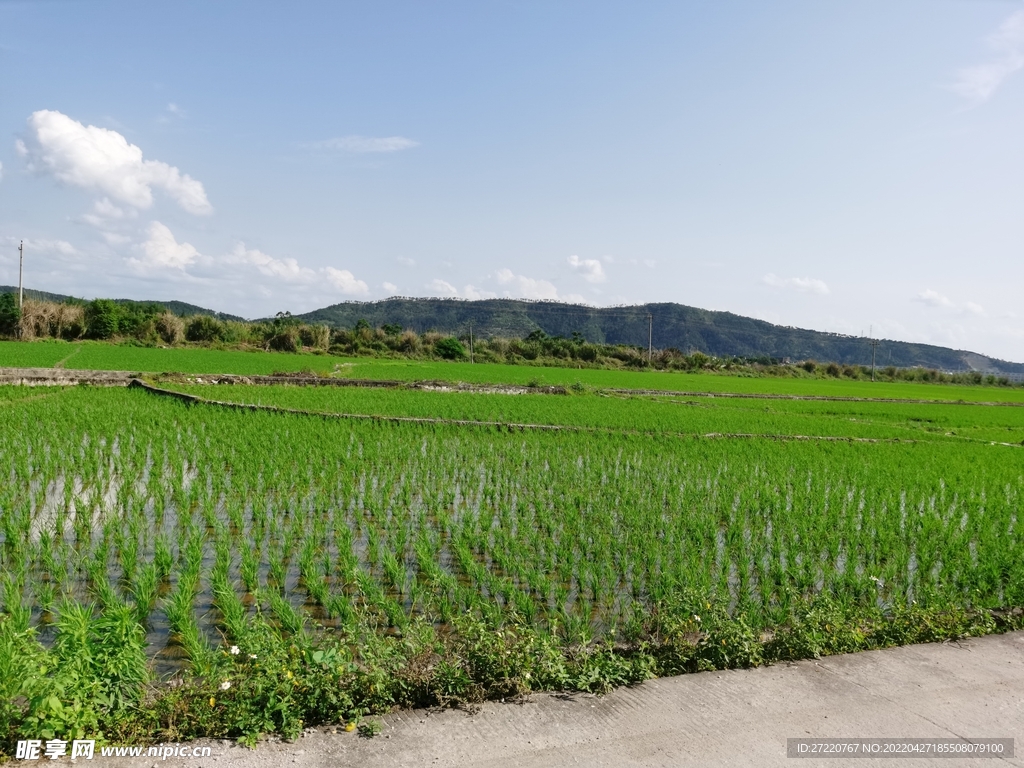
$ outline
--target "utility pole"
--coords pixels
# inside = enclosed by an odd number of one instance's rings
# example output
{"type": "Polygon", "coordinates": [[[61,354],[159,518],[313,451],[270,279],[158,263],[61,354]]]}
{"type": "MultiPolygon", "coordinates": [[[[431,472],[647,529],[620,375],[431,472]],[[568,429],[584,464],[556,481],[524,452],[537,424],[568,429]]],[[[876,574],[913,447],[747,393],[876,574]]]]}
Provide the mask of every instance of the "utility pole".
{"type": "Polygon", "coordinates": [[[871,381],[875,382],[875,365],[876,349],[880,341],[873,339],[873,327],[871,327],[869,331],[870,337],[870,342],[872,349],[871,377],[871,381]]]}
{"type": "Polygon", "coordinates": [[[470,346],[470,353],[471,363],[475,363],[474,356],[473,330],[473,323],[471,319],[469,324],[470,346]]]}
{"type": "Polygon", "coordinates": [[[23,311],[23,239],[19,245],[19,312],[23,311]]]}
{"type": "Polygon", "coordinates": [[[653,314],[648,312],[649,326],[649,352],[648,359],[649,365],[652,364],[653,356],[653,345],[652,341],[653,337],[653,314]]]}

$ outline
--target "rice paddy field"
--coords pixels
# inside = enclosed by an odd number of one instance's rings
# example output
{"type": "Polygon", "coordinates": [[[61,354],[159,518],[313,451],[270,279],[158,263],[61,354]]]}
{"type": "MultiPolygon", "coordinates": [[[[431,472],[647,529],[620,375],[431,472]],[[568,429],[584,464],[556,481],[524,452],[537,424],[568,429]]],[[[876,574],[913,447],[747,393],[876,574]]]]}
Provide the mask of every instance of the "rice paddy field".
{"type": "Polygon", "coordinates": [[[532,365],[472,364],[467,362],[421,361],[364,357],[347,359],[323,354],[301,354],[198,348],[153,348],[88,341],[78,342],[45,340],[29,342],[0,341],[0,367],[60,367],[68,369],[136,371],[158,373],[268,375],[278,373],[308,371],[342,378],[410,382],[427,380],[521,386],[570,386],[577,383],[596,388],[643,389],[707,393],[770,394],[794,396],[909,399],[978,402],[1024,402],[1024,387],[970,386],[905,382],[870,382],[840,379],[759,377],[725,374],[545,367],[532,365]]]}
{"type": "MultiPolygon", "coordinates": [[[[542,369],[551,383],[586,383],[566,395],[334,387],[173,385],[178,391],[253,408],[185,401],[143,389],[0,387],[0,467],[0,727],[8,737],[37,733],[159,737],[288,735],[313,722],[358,722],[395,706],[464,704],[543,689],[599,690],[655,676],[999,631],[1023,626],[1024,407],[1009,405],[759,399],[613,393],[600,388],[596,371],[542,369]]],[[[771,386],[824,383],[688,377],[749,394],[752,381],[771,386]]],[[[639,376],[645,389],[693,390],[695,383],[651,386],[652,374],[624,374],[610,386],[627,387],[639,376]]],[[[414,378],[415,366],[374,364],[369,378],[414,378]]],[[[1018,392],[976,387],[975,400],[1012,399],[1018,392]]],[[[912,385],[886,385],[884,397],[917,396],[912,385]]],[[[933,399],[947,399],[951,387],[925,387],[933,399]]],[[[491,383],[515,367],[487,366],[491,383]]]]}
{"type": "Polygon", "coordinates": [[[1024,440],[1024,407],[859,400],[804,400],[683,396],[592,391],[562,395],[536,394],[507,395],[473,392],[447,392],[355,387],[250,386],[242,385],[218,386],[165,384],[178,391],[217,401],[276,407],[319,413],[561,426],[586,430],[697,435],[805,436],[886,440],[927,440],[951,443],[970,441],[1022,444],[1024,440]]]}

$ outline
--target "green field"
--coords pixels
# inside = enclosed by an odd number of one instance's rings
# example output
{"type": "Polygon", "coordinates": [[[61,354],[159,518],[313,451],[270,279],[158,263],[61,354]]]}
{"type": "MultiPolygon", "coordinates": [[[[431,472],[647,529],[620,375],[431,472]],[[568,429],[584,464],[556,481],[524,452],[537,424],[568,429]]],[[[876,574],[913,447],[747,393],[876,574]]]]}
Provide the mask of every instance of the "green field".
{"type": "Polygon", "coordinates": [[[161,348],[111,344],[106,342],[68,342],[47,340],[32,342],[0,341],[0,367],[51,367],[60,361],[62,367],[70,369],[158,372],[172,371],[186,373],[236,373],[244,375],[267,375],[277,372],[288,372],[308,370],[325,373],[332,371],[338,359],[323,355],[275,353],[260,351],[221,350],[200,348],[161,348]]]}
{"type": "MultiPolygon", "coordinates": [[[[601,690],[650,677],[983,633],[1018,626],[1024,601],[1021,446],[1024,430],[1024,408],[1003,406],[610,395],[597,391],[522,395],[333,387],[176,385],[199,396],[320,412],[442,419],[428,423],[357,419],[191,404],[140,389],[0,387],[0,453],[10,474],[0,490],[0,731],[3,735],[96,733],[119,738],[247,737],[274,731],[292,735],[311,723],[353,721],[396,706],[451,705],[545,689],[601,690]],[[706,433],[876,438],[881,442],[705,437],[706,433]],[[456,420],[568,426],[561,431],[458,424],[456,420]],[[183,682],[148,695],[152,682],[170,677],[183,682]]],[[[541,370],[554,378],[615,372],[541,370]]],[[[394,370],[481,370],[439,364],[394,370]]],[[[494,365],[480,377],[530,370],[494,365]]],[[[737,386],[802,382],[733,379],[737,386]]],[[[730,383],[726,377],[691,376],[685,380],[730,383]]],[[[631,383],[655,374],[618,374],[631,383]]]]}
{"type": "Polygon", "coordinates": [[[358,379],[408,381],[433,380],[481,384],[550,385],[570,386],[578,382],[592,387],[694,392],[728,392],[806,396],[1011,402],[1024,403],[1024,387],[974,386],[896,382],[871,382],[839,379],[738,376],[725,373],[694,373],[549,367],[528,365],[474,364],[463,362],[392,360],[371,358],[344,358],[319,354],[300,354],[196,348],[159,348],[116,345],[104,342],[66,342],[54,341],[22,342],[0,341],[0,367],[51,367],[58,363],[69,369],[120,370],[155,373],[176,372],[191,374],[230,373],[252,375],[307,371],[358,379]]]}
{"type": "Polygon", "coordinates": [[[912,440],[936,440],[953,443],[969,440],[1020,444],[1024,439],[1024,408],[957,404],[787,400],[745,398],[608,395],[600,392],[562,395],[449,392],[353,387],[160,385],[209,399],[329,413],[406,417],[601,428],[610,430],[701,435],[710,433],[820,436],[912,440]]]}
{"type": "Polygon", "coordinates": [[[573,369],[535,366],[389,360],[358,359],[341,368],[341,375],[354,378],[405,381],[436,380],[486,384],[555,385],[568,386],[578,382],[592,387],[694,392],[727,392],[808,396],[981,401],[1024,402],[1024,389],[987,386],[940,385],[902,382],[881,382],[812,378],[783,378],[731,375],[727,373],[696,373],[594,369],[573,369]]]}

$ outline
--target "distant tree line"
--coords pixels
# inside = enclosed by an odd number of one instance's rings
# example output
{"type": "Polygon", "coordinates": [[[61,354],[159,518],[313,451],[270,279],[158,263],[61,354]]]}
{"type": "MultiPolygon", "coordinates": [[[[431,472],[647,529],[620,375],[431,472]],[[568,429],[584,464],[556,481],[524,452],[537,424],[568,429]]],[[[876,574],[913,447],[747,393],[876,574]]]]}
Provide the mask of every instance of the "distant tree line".
{"type": "MultiPolygon", "coordinates": [[[[397,324],[383,324],[375,327],[362,318],[350,328],[332,328],[325,324],[303,322],[286,311],[271,319],[258,321],[222,320],[206,313],[182,317],[156,302],[116,302],[108,299],[56,302],[26,299],[20,311],[14,293],[0,293],[0,335],[22,339],[107,340],[150,346],[203,345],[351,356],[397,357],[540,365],[695,371],[746,371],[760,375],[860,379],[871,378],[869,366],[805,361],[794,363],[767,356],[712,356],[696,350],[687,354],[673,347],[649,351],[641,346],[589,342],[579,331],[567,336],[553,336],[537,329],[522,338],[495,336],[471,339],[468,334],[454,335],[430,331],[419,333],[397,324]]],[[[885,367],[875,370],[876,380],[1012,385],[1008,378],[976,372],[950,373],[934,369],[885,367]]]]}

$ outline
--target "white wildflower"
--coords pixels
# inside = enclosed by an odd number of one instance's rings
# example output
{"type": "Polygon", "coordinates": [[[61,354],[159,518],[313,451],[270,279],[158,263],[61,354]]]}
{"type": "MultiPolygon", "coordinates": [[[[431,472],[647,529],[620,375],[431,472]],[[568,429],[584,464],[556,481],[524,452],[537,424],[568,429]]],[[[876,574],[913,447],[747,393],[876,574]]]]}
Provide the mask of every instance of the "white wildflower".
{"type": "Polygon", "coordinates": [[[229,680],[225,680],[219,686],[220,690],[224,691],[228,690],[231,686],[231,682],[229,680]]]}

